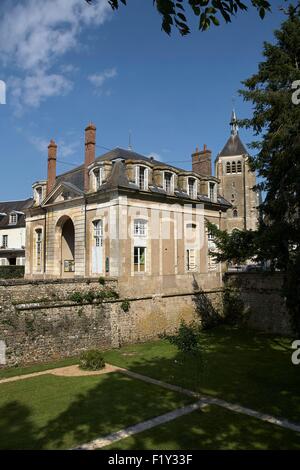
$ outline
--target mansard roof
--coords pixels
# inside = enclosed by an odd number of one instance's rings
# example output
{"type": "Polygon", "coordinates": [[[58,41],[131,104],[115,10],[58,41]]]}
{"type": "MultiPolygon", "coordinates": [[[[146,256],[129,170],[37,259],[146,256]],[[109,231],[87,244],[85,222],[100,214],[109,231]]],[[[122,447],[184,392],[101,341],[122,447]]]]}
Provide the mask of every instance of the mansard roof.
{"type": "Polygon", "coordinates": [[[0,202],[0,214],[6,214],[4,215],[0,215],[0,229],[15,228],[25,227],[25,217],[24,213],[27,208],[31,207],[33,201],[32,197],[25,200],[9,201],[0,202]],[[9,215],[12,213],[17,213],[18,215],[17,223],[13,225],[9,225],[9,215]]]}
{"type": "Polygon", "coordinates": [[[238,133],[231,135],[228,140],[222,151],[221,151],[219,155],[222,156],[236,156],[245,154],[249,154],[248,153],[245,147],[240,138],[238,133]]]}
{"type": "MultiPolygon", "coordinates": [[[[110,176],[106,182],[102,184],[101,188],[98,191],[99,193],[120,188],[128,189],[139,190],[138,186],[134,183],[129,181],[126,171],[125,165],[125,161],[143,161],[151,166],[168,169],[171,171],[186,173],[191,174],[191,172],[166,163],[162,162],[151,157],[147,157],[138,153],[120,148],[116,148],[100,156],[95,159],[95,163],[99,163],[107,161],[113,161],[113,166],[110,176]]],[[[66,182],[76,187],[82,191],[84,191],[84,164],[74,169],[56,177],[56,188],[61,183],[66,182]]],[[[166,195],[167,194],[164,189],[153,184],[148,186],[150,193],[166,195]]],[[[181,191],[174,190],[174,195],[178,198],[190,199],[189,195],[181,191]]],[[[219,197],[217,203],[221,205],[231,207],[230,203],[219,197]]],[[[211,202],[208,197],[199,195],[198,200],[202,202],[211,202]]],[[[219,181],[213,176],[208,177],[204,175],[202,177],[205,180],[219,181]]],[[[201,175],[198,175],[201,178],[201,175]]]]}

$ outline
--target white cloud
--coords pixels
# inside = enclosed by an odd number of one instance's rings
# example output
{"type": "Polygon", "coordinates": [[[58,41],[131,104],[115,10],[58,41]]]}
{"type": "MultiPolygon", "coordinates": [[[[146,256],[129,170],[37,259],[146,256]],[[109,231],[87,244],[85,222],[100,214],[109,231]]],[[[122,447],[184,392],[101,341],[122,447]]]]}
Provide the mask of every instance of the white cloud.
{"type": "Polygon", "coordinates": [[[106,20],[110,9],[107,0],[99,0],[90,6],[82,0],[45,0],[38,2],[34,0],[19,0],[15,6],[7,6],[6,13],[0,17],[0,54],[6,62],[14,61],[18,67],[27,70],[42,68],[49,68],[57,57],[61,56],[77,45],[79,34],[83,26],[100,25],[106,20]]]}
{"type": "Polygon", "coordinates": [[[15,106],[16,113],[20,115],[25,107],[31,107],[38,108],[41,102],[50,97],[64,95],[72,89],[72,82],[62,75],[56,74],[48,74],[41,72],[34,75],[30,75],[26,76],[22,79],[18,78],[13,78],[8,81],[8,83],[13,102],[15,106]]]}
{"type": "MultiPolygon", "coordinates": [[[[116,68],[112,68],[110,69],[105,70],[102,72],[97,74],[93,74],[89,76],[88,75],[88,80],[94,85],[97,91],[97,92],[101,92],[101,90],[105,82],[109,81],[108,80],[117,76],[117,72],[116,68]]],[[[109,95],[109,90],[105,93],[109,95]]]]}
{"type": "Polygon", "coordinates": [[[14,66],[19,72],[19,77],[15,79],[14,99],[20,109],[23,105],[37,107],[46,98],[66,93],[72,88],[70,80],[65,78],[62,74],[69,73],[74,70],[68,63],[60,67],[60,73],[49,72],[57,62],[65,54],[78,46],[81,32],[85,28],[95,25],[101,25],[107,18],[111,10],[107,0],[97,0],[91,6],[82,0],[45,0],[37,2],[36,0],[17,0],[12,7],[10,0],[4,1],[3,13],[0,17],[0,59],[4,65],[14,66]]]}

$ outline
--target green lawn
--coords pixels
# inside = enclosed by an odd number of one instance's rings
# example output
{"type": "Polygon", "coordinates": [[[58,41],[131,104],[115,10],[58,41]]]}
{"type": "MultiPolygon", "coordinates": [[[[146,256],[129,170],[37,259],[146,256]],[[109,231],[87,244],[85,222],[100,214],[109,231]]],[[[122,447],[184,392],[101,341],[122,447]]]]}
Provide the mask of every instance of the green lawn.
{"type": "Polygon", "coordinates": [[[202,364],[191,361],[182,360],[175,347],[163,341],[134,345],[111,351],[105,353],[106,360],[112,363],[161,380],[188,388],[232,402],[238,403],[279,417],[283,417],[300,423],[300,366],[293,365],[291,361],[291,340],[286,338],[277,338],[247,330],[220,327],[202,333],[202,341],[203,347],[202,364]]]}
{"type": "Polygon", "coordinates": [[[3,379],[12,377],[20,375],[24,375],[51,369],[68,366],[78,364],[78,357],[73,357],[71,358],[67,358],[55,361],[42,363],[40,364],[35,364],[28,366],[11,367],[7,368],[0,369],[0,380],[3,379]]]}
{"type": "Polygon", "coordinates": [[[0,384],[0,449],[67,449],[89,441],[95,438],[162,414],[191,402],[191,398],[132,379],[117,373],[111,373],[100,376],[70,377],[61,377],[46,375],[15,382],[0,384]]]}
{"type": "MultiPolygon", "coordinates": [[[[0,449],[59,449],[73,447],[190,403],[190,398],[141,381],[131,379],[117,372],[101,376],[65,377],[46,375],[0,385],[0,449]]],[[[217,397],[300,423],[300,368],[291,364],[291,339],[277,338],[249,331],[225,327],[220,327],[203,333],[201,339],[203,350],[201,361],[183,358],[174,347],[164,341],[149,342],[104,352],[106,362],[121,366],[154,378],[217,397]]],[[[292,449],[299,448],[300,438],[299,434],[214,406],[205,409],[114,444],[112,448],[141,449],[292,449]]],[[[71,358],[57,362],[1,371],[2,378],[76,363],[79,359],[71,358]]]]}
{"type": "Polygon", "coordinates": [[[300,450],[300,434],[245,416],[214,406],[210,406],[204,409],[196,411],[190,414],[160,426],[124,439],[109,446],[104,449],[125,450],[205,450],[300,450]]]}

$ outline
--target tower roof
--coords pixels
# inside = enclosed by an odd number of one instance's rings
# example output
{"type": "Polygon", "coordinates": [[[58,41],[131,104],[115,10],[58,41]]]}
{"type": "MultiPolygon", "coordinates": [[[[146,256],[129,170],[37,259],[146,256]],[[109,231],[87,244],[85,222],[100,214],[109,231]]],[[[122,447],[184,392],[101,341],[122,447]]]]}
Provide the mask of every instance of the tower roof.
{"type": "Polygon", "coordinates": [[[230,123],[231,129],[231,135],[228,140],[223,149],[220,153],[220,156],[235,156],[239,155],[246,154],[248,153],[246,149],[239,136],[239,131],[236,114],[234,109],[233,109],[230,123]]]}

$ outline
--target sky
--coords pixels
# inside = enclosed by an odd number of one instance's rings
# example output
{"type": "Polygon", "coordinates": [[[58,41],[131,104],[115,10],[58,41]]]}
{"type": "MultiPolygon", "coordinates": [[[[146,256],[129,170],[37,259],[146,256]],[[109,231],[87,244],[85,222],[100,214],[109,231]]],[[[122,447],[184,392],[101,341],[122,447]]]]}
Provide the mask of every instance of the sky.
{"type": "MultiPolygon", "coordinates": [[[[191,17],[192,33],[183,38],[175,29],[170,37],[161,31],[161,19],[150,0],[128,0],[128,5],[113,13],[106,0],[98,0],[93,7],[79,0],[0,0],[0,79],[6,83],[6,104],[0,105],[0,200],[14,200],[31,197],[33,182],[47,178],[47,146],[51,138],[58,143],[58,173],[63,173],[82,163],[84,158],[84,129],[91,120],[97,126],[97,156],[115,147],[128,148],[130,133],[133,150],[147,156],[152,155],[160,160],[187,169],[191,169],[191,154],[197,146],[207,145],[215,157],[225,144],[230,134],[229,122],[234,100],[238,118],[251,117],[251,104],[244,102],[238,94],[242,81],[255,73],[262,58],[263,41],[274,42],[273,31],[279,27],[285,16],[278,8],[284,1],[272,1],[273,10],[262,22],[254,9],[241,13],[229,24],[222,24],[206,32],[197,31],[197,20],[191,17]]],[[[241,129],[239,134],[246,145],[253,139],[252,132],[241,129]]]]}

